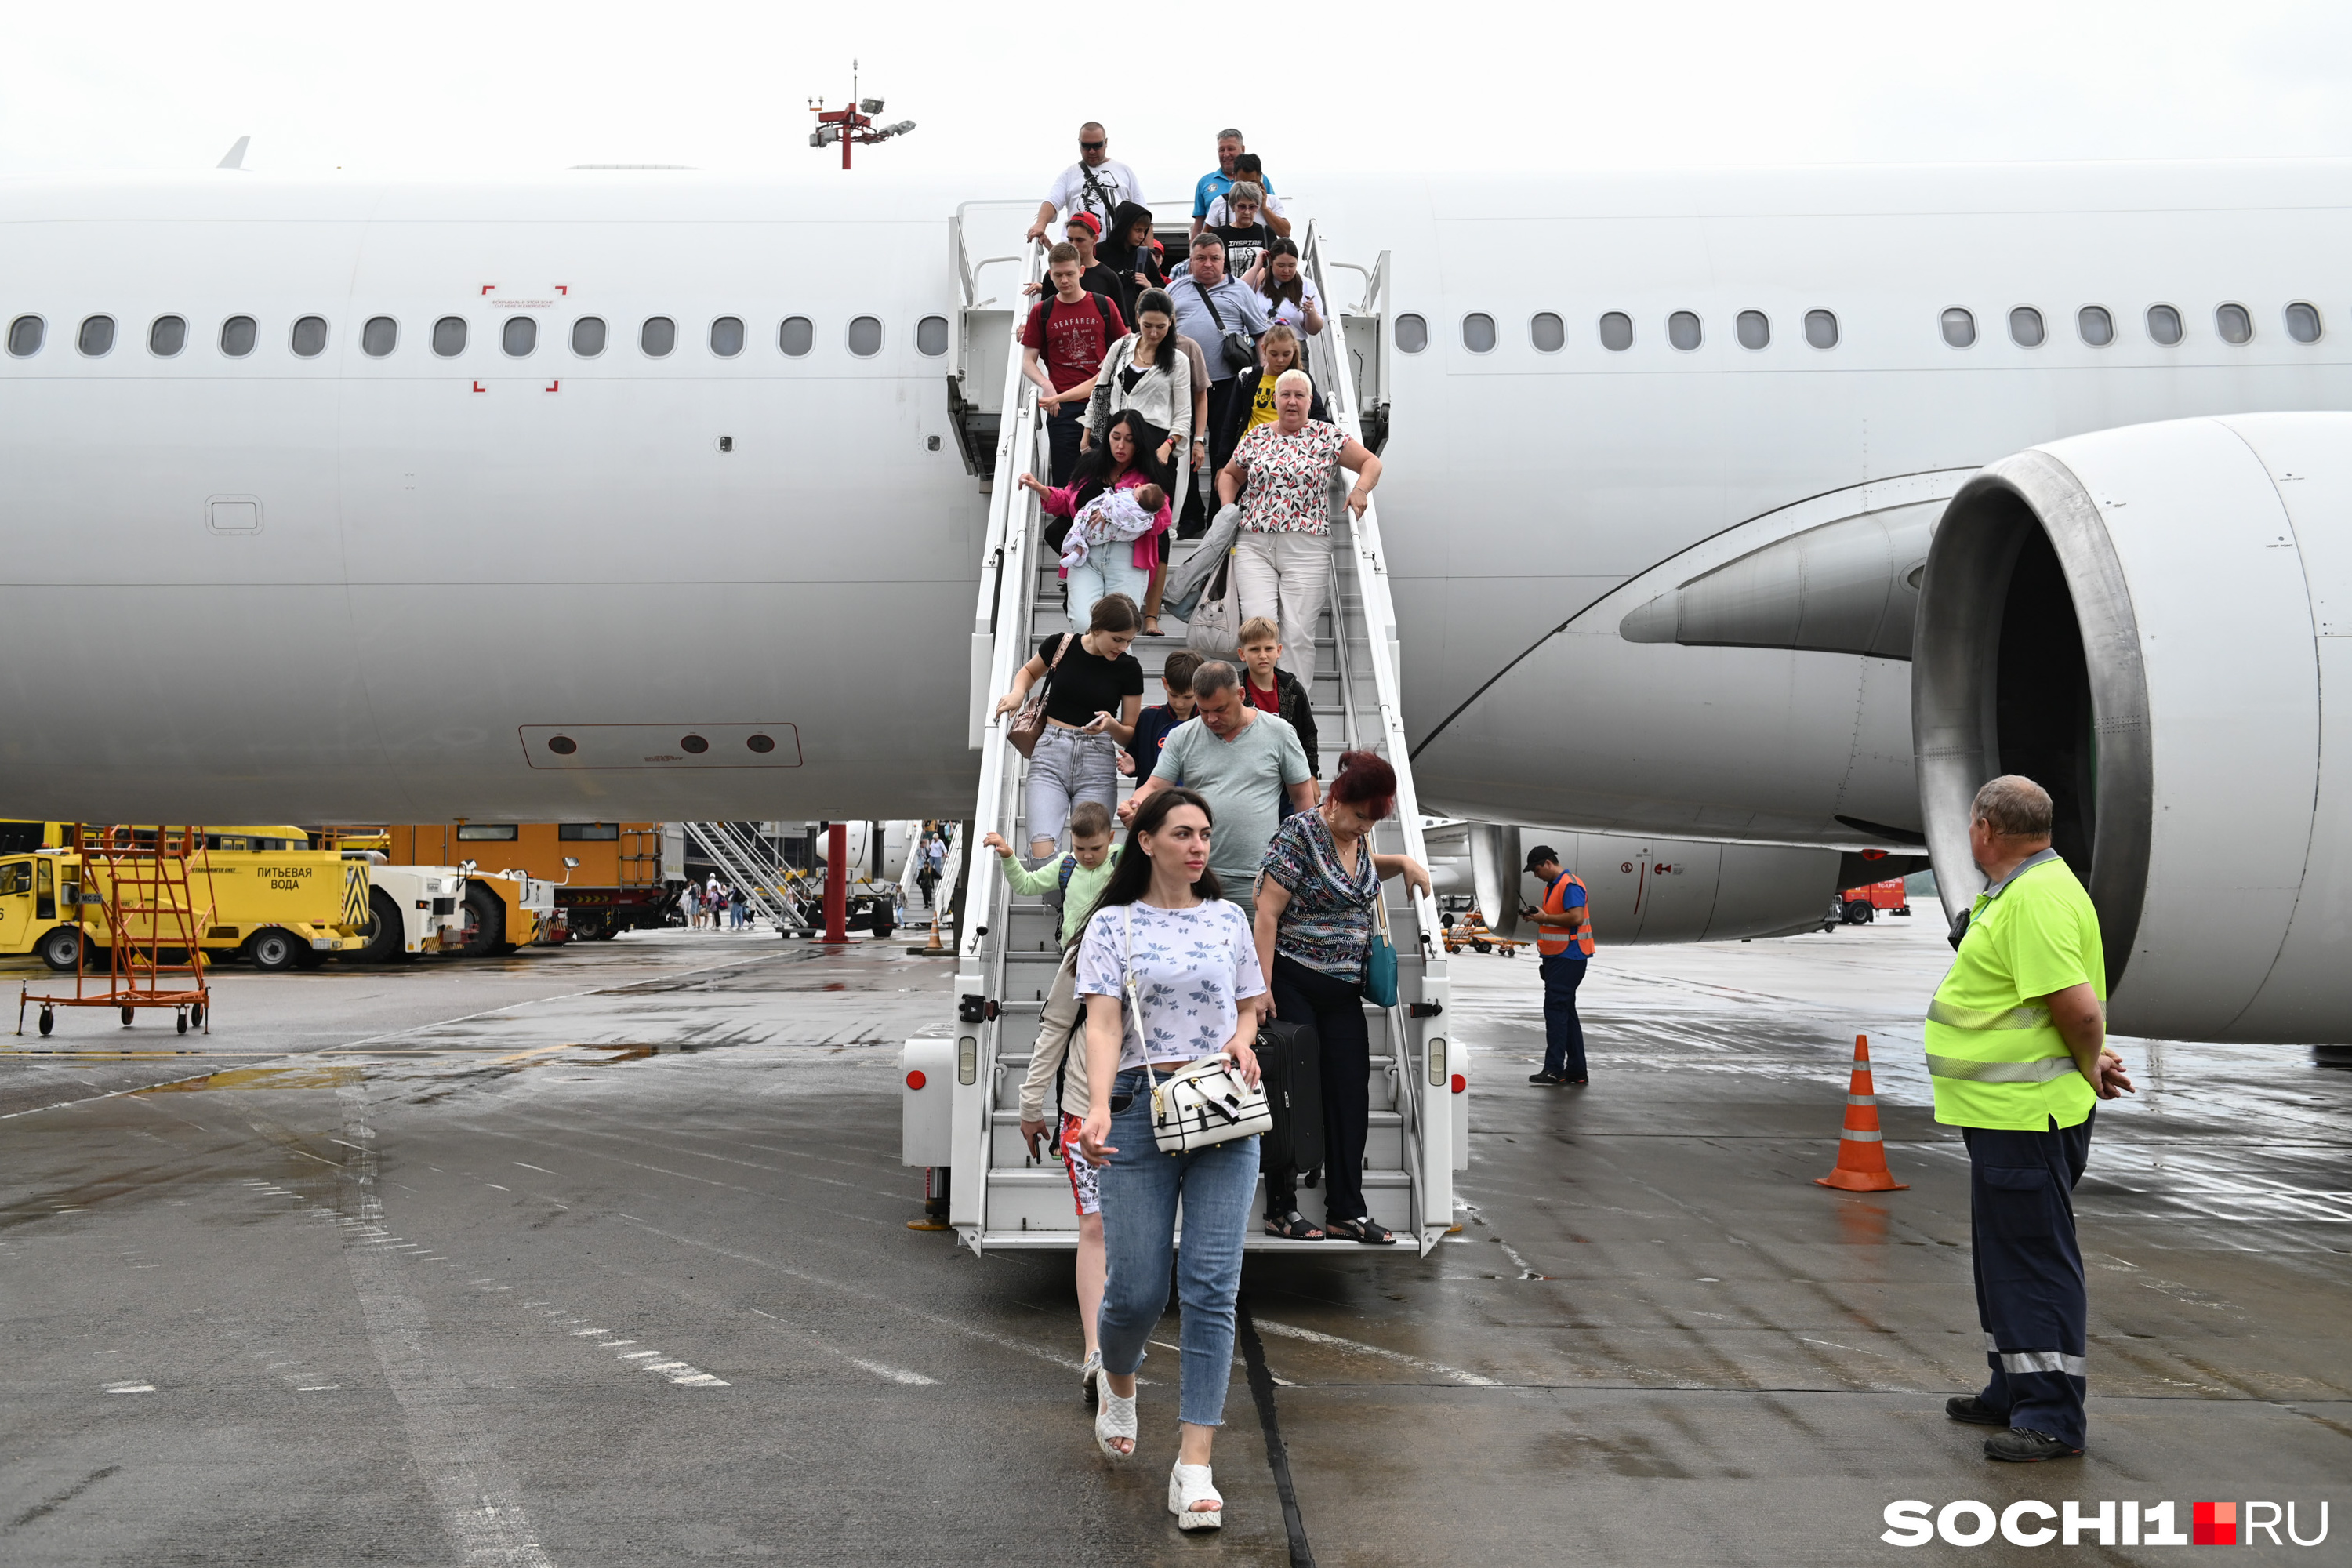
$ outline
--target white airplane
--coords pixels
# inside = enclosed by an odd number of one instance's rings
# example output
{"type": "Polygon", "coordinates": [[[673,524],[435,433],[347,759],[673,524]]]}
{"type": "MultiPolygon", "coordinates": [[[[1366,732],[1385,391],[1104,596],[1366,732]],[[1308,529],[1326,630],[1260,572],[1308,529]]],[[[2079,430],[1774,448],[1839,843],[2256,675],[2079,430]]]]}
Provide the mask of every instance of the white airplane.
{"type": "MultiPolygon", "coordinates": [[[[2132,975],[2117,1026],[2207,1038],[2352,1038],[2352,1003],[2322,973],[2352,925],[2352,828],[2318,700],[2352,587],[2352,297],[2329,292],[2351,229],[2352,166],[2301,163],[1838,170],[1341,184],[1291,200],[1334,265],[1363,268],[1367,295],[1336,329],[1387,437],[1380,502],[1400,626],[1405,719],[1425,810],[1611,837],[1668,865],[1712,856],[1716,880],[1658,935],[1787,928],[1826,900],[1832,849],[1934,847],[1949,900],[1967,874],[1954,835],[1974,780],[2008,766],[2044,778],[2132,975]]],[[[509,184],[379,184],[210,172],[190,176],[0,183],[0,505],[12,566],[1,594],[0,798],[13,815],[111,818],[956,817],[970,809],[971,608],[985,513],[949,395],[984,210],[951,229],[957,195],[789,189],[684,172],[583,171],[509,184]]]]}

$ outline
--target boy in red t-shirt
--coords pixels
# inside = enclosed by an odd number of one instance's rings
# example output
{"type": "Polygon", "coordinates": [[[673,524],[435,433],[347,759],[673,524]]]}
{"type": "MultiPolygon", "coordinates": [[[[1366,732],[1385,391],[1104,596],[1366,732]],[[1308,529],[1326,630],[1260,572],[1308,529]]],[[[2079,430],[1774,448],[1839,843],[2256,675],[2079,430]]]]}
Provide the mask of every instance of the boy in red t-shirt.
{"type": "Polygon", "coordinates": [[[1128,333],[1118,305],[1082,288],[1083,265],[1077,247],[1066,242],[1055,245],[1048,254],[1048,274],[1055,294],[1033,308],[1024,331],[1024,374],[1041,389],[1041,406],[1048,410],[1052,485],[1057,488],[1068,484],[1076,464],[1087,396],[1065,400],[1063,393],[1093,382],[1111,344],[1128,333]]]}
{"type": "MultiPolygon", "coordinates": [[[[1244,623],[1238,634],[1239,651],[1244,669],[1241,688],[1244,700],[1262,711],[1281,718],[1296,731],[1311,773],[1317,775],[1315,787],[1319,800],[1318,738],[1311,701],[1303,681],[1278,663],[1283,650],[1278,626],[1269,618],[1255,616],[1244,623]]],[[[1286,795],[1282,807],[1284,816],[1291,813],[1286,795]]]]}

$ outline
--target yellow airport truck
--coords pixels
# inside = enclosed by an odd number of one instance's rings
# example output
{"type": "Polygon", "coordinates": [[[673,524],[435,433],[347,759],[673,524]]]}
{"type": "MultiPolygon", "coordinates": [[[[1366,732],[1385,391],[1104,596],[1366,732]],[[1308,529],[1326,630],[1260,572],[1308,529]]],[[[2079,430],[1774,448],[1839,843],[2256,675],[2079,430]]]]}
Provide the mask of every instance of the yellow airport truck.
{"type": "MultiPolygon", "coordinates": [[[[188,863],[189,896],[198,914],[210,908],[197,942],[214,959],[240,956],[266,973],[316,966],[331,954],[360,949],[371,924],[367,868],[311,848],[301,829],[287,826],[203,827],[203,847],[188,863]]],[[[68,836],[61,825],[10,823],[0,840],[24,844],[31,828],[43,828],[30,852],[0,853],[0,953],[37,952],[52,970],[71,971],[83,943],[89,948],[89,967],[104,967],[110,933],[100,904],[108,889],[103,860],[59,847],[68,836]]],[[[144,923],[132,924],[133,935],[145,935],[144,923]]],[[[165,934],[177,935],[167,919],[165,934]]]]}

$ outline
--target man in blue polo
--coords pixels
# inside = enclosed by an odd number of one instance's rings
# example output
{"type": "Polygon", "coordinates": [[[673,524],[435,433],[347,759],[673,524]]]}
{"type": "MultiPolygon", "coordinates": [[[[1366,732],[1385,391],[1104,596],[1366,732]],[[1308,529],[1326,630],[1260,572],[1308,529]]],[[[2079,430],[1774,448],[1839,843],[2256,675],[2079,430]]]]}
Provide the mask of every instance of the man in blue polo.
{"type": "Polygon", "coordinates": [[[1955,928],[1956,958],[1928,1007],[1924,1039],[1937,1121],[1960,1127],[1970,1158],[1972,1263],[1990,1377],[1982,1393],[1947,1401],[1951,1419],[2004,1428],[1983,1443],[1987,1458],[2024,1463],[2081,1455],[2085,1442],[2087,1294],[2071,1197],[2086,1164],[2095,1102],[2134,1090],[2119,1056],[2105,1048],[2104,949],[2095,910],[2076,876],[2051,847],[2053,805],[2046,790],[2020,774],[1990,781],[1974,798],[1969,849],[1988,885],[1955,928]]]}
{"type": "Polygon", "coordinates": [[[1584,1086],[1588,1080],[1583,1037],[1575,998],[1595,948],[1585,887],[1576,874],[1564,868],[1551,846],[1538,846],[1528,852],[1526,869],[1542,879],[1547,888],[1540,909],[1522,908],[1520,916],[1538,927],[1538,970],[1543,981],[1547,1048],[1542,1068],[1528,1079],[1532,1084],[1584,1086]]]}

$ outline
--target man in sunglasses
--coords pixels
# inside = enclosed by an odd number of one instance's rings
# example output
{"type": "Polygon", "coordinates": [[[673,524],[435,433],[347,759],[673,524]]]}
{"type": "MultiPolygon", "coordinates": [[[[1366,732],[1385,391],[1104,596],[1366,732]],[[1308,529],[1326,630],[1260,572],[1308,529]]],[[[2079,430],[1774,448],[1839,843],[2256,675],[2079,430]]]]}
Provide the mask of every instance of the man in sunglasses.
{"type": "Polygon", "coordinates": [[[1101,226],[1097,232],[1107,232],[1112,212],[1124,201],[1148,205],[1132,170],[1108,157],[1108,133],[1099,122],[1088,122],[1079,131],[1080,161],[1065,171],[1053,184],[1025,237],[1032,241],[1041,239],[1054,224],[1057,211],[1068,216],[1083,211],[1093,215],[1101,226]]]}

